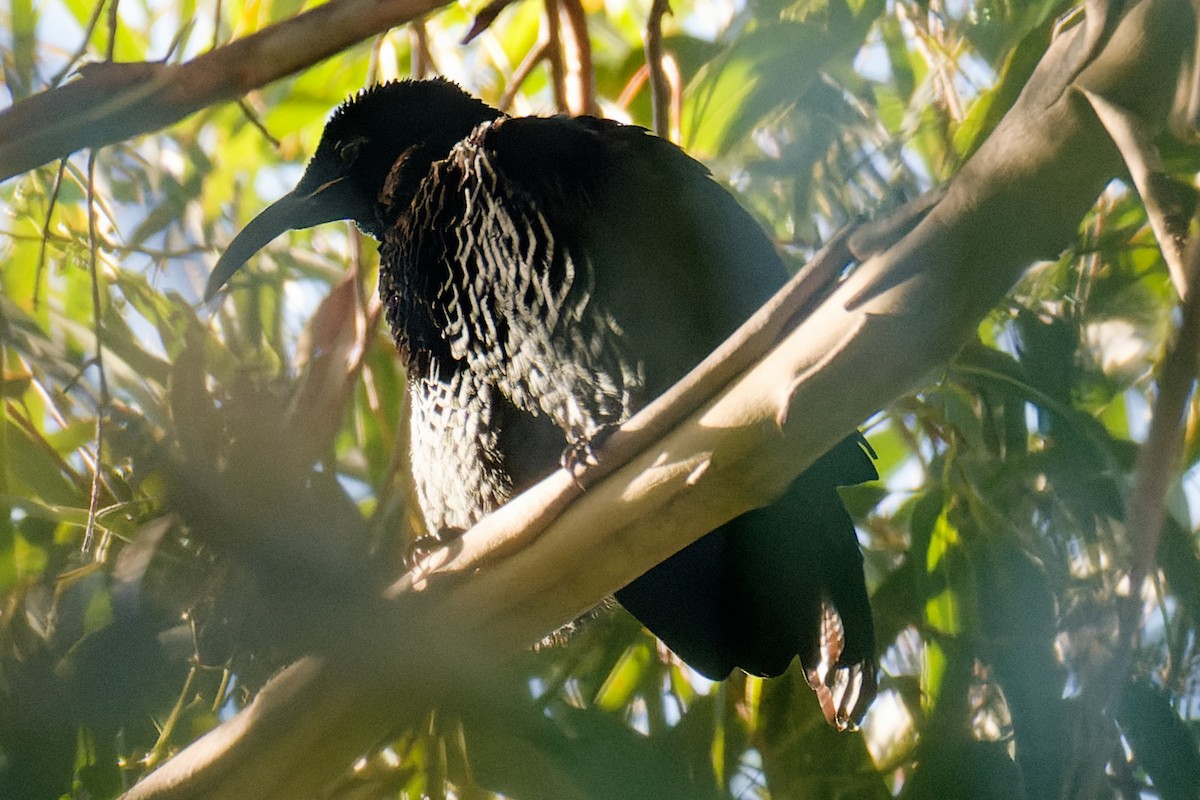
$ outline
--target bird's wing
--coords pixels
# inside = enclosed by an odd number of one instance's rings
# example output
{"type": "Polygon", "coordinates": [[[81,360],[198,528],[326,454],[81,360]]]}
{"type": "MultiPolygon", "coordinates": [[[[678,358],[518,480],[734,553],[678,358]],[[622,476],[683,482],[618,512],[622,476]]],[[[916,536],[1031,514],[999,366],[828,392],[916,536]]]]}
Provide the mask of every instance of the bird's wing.
{"type": "MultiPolygon", "coordinates": [[[[625,352],[636,356],[646,400],[664,390],[708,354],[775,293],[787,278],[787,271],[763,229],[702,166],[675,147],[640,129],[593,118],[509,119],[491,126],[480,143],[509,192],[537,210],[568,251],[581,254],[592,274],[592,302],[611,315],[625,352]]],[[[829,452],[801,476],[779,503],[736,519],[619,592],[617,597],[694,666],[717,678],[736,665],[759,674],[779,674],[797,653],[830,721],[841,726],[858,714],[874,694],[874,637],[855,529],[833,487],[875,479],[876,472],[856,433],[829,452]]]]}
{"type": "Polygon", "coordinates": [[[711,351],[780,287],[788,274],[760,225],[710,176],[706,168],[669,143],[639,128],[592,118],[553,117],[504,120],[490,127],[480,142],[508,190],[534,207],[569,250],[581,254],[591,272],[593,303],[608,312],[645,371],[645,400],[662,392],[711,351]]]}

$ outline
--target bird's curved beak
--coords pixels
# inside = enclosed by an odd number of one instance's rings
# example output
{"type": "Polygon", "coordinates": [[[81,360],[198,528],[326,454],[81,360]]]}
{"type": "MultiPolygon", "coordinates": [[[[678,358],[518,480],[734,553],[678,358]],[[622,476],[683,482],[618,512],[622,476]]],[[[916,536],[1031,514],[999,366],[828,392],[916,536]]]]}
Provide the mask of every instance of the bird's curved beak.
{"type": "Polygon", "coordinates": [[[262,211],[235,236],[219,259],[206,284],[203,300],[210,301],[240,267],[269,242],[287,230],[298,230],[325,223],[350,218],[342,203],[330,202],[331,188],[342,183],[345,178],[337,178],[322,185],[316,190],[302,194],[295,190],[285,195],[262,211]]]}

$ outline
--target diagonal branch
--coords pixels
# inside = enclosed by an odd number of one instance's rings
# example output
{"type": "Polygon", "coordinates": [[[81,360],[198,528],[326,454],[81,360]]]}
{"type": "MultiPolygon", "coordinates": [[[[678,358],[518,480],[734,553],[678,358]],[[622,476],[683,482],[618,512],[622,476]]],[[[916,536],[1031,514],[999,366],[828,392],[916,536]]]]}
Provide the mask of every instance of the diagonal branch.
{"type": "Polygon", "coordinates": [[[0,114],[0,181],[85,148],[97,148],[166,127],[205,107],[237,99],[250,91],[330,57],[352,45],[445,5],[447,0],[334,0],[176,66],[159,63],[95,63],[79,69],[79,79],[26,99],[0,114]]]}
{"type": "Polygon", "coordinates": [[[1136,188],[1146,208],[1147,215],[1177,292],[1181,298],[1187,297],[1190,277],[1185,262],[1185,242],[1191,210],[1180,202],[1180,193],[1166,173],[1152,135],[1146,130],[1143,120],[1102,96],[1084,89],[1084,94],[1121,152],[1136,188]]]}

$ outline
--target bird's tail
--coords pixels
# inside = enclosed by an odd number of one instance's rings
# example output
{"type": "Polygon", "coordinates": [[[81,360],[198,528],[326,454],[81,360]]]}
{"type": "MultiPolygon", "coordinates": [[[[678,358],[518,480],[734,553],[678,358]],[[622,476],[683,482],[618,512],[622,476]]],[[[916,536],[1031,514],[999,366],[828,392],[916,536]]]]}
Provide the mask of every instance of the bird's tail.
{"type": "Polygon", "coordinates": [[[834,726],[845,729],[859,718],[876,693],[874,631],[855,528],[834,487],[871,479],[876,472],[854,436],[845,440],[802,475],[776,504],[742,515],[689,546],[615,594],[618,600],[682,659],[707,678],[722,679],[736,666],[754,675],[771,676],[783,673],[797,656],[828,720],[834,726]]]}

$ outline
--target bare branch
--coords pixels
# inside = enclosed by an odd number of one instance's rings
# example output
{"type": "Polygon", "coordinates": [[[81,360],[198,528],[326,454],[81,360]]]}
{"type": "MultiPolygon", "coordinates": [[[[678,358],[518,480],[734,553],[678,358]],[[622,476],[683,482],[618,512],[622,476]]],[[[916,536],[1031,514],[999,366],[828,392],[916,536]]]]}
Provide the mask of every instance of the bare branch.
{"type": "Polygon", "coordinates": [[[50,238],[52,222],[62,184],[67,162],[64,158],[59,163],[53,183],[47,199],[47,208],[41,231],[37,264],[35,272],[32,303],[34,310],[40,307],[40,296],[43,279],[45,273],[47,244],[50,238]]]}
{"type": "Polygon", "coordinates": [[[445,0],[334,0],[174,67],[159,63],[98,63],[81,67],[79,79],[21,101],[0,114],[0,181],[84,148],[96,148],[168,126],[205,107],[238,99],[249,91],[308,67],[358,42],[445,5],[445,0]]]}
{"type": "Polygon", "coordinates": [[[1170,189],[1173,185],[1165,171],[1158,150],[1141,119],[1103,97],[1087,90],[1083,92],[1120,151],[1138,192],[1142,199],[1150,222],[1180,298],[1188,296],[1189,276],[1184,261],[1184,248],[1191,209],[1178,202],[1178,192],[1173,196],[1170,189]]]}
{"type": "Polygon", "coordinates": [[[425,77],[436,70],[434,66],[427,27],[424,18],[420,17],[410,24],[411,59],[411,71],[412,77],[420,79],[425,77]]]}
{"type": "Polygon", "coordinates": [[[527,53],[525,57],[511,75],[497,106],[500,111],[508,111],[521,87],[525,81],[540,62],[548,57],[550,44],[543,40],[527,53]]]}
{"type": "MultiPolygon", "coordinates": [[[[1111,658],[1093,685],[1084,687],[1089,727],[1102,742],[1116,739],[1115,731],[1103,721],[1115,713],[1130,675],[1141,625],[1143,606],[1143,588],[1147,577],[1154,573],[1162,530],[1166,517],[1166,496],[1180,468],[1186,430],[1186,412],[1193,393],[1200,355],[1200,293],[1192,291],[1182,301],[1182,318],[1175,342],[1162,361],[1149,432],[1137,455],[1133,487],[1128,500],[1125,521],[1131,547],[1127,596],[1121,600],[1118,611],[1119,634],[1111,658]]],[[[1109,751],[1097,746],[1088,756],[1096,763],[1086,764],[1077,770],[1082,786],[1075,796],[1092,797],[1099,791],[1109,751]]],[[[1194,286],[1200,275],[1200,237],[1193,237],[1187,249],[1188,262],[1184,286],[1194,286]]],[[[1111,110],[1097,108],[1103,119],[1111,110]]],[[[1098,97],[1088,97],[1095,107],[1098,97]]]]}
{"type": "Polygon", "coordinates": [[[544,0],[547,48],[546,53],[551,75],[551,82],[556,110],[561,113],[567,113],[569,108],[566,71],[564,63],[564,56],[559,8],[559,0],[544,0]]]}
{"type": "Polygon", "coordinates": [[[661,137],[668,138],[670,131],[670,109],[671,91],[664,65],[665,56],[662,40],[662,20],[664,15],[671,12],[669,0],[654,0],[647,22],[645,45],[645,53],[652,101],[654,132],[661,137]]]}
{"type": "Polygon", "coordinates": [[[568,107],[573,115],[587,114],[598,115],[600,111],[596,97],[594,67],[586,14],[580,0],[559,0],[559,6],[568,23],[570,48],[564,47],[563,52],[571,57],[568,61],[568,107]]]}

